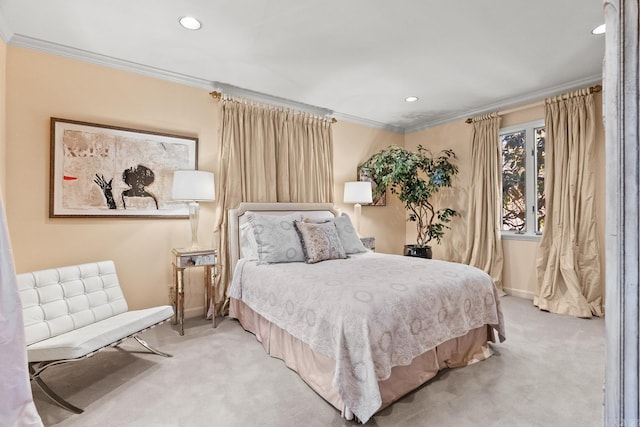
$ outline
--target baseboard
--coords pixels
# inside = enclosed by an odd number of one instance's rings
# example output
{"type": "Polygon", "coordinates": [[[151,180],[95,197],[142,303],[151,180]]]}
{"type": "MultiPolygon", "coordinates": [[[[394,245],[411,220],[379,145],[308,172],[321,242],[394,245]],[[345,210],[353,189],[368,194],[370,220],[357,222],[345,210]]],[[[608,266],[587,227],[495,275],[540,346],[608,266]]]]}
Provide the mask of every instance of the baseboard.
{"type": "Polygon", "coordinates": [[[514,296],[531,300],[533,300],[535,295],[533,292],[519,289],[509,288],[503,288],[503,290],[508,294],[506,295],[514,296]]]}
{"type": "MultiPolygon", "coordinates": [[[[198,307],[186,308],[184,310],[184,318],[186,319],[188,318],[203,317],[205,308],[203,305],[198,307]]],[[[173,284],[168,284],[168,290],[169,304],[173,305],[175,311],[173,284]]]]}
{"type": "Polygon", "coordinates": [[[185,319],[199,317],[203,317],[204,315],[204,306],[200,306],[202,307],[197,307],[185,309],[184,311],[184,315],[185,319]]]}

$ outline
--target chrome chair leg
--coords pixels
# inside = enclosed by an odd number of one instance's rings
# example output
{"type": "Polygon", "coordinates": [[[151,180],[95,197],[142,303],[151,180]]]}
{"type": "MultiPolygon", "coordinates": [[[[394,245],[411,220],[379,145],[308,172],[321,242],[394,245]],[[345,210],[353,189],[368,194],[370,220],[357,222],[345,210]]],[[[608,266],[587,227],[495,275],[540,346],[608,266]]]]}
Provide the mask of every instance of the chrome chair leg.
{"type": "Polygon", "coordinates": [[[134,335],[133,338],[144,347],[151,352],[158,355],[165,357],[173,357],[171,354],[165,353],[156,349],[152,347],[145,341],[141,339],[138,335],[134,335]]]}
{"type": "Polygon", "coordinates": [[[30,364],[29,368],[31,375],[31,380],[36,382],[36,383],[41,389],[50,399],[63,408],[80,415],[84,410],[77,407],[68,402],[62,398],[50,388],[48,386],[39,376],[42,371],[36,372],[30,364]]]}
{"type": "Polygon", "coordinates": [[[50,367],[85,359],[89,358],[98,352],[108,347],[118,347],[122,342],[128,338],[135,338],[141,345],[154,354],[166,357],[174,357],[171,355],[157,350],[150,346],[143,340],[136,335],[164,322],[165,320],[160,322],[136,333],[82,356],[75,359],[67,359],[42,362],[30,362],[28,367],[30,374],[30,380],[35,382],[50,399],[63,408],[80,415],[85,411],[71,404],[63,399],[51,389],[45,383],[40,376],[44,371],[50,367]]]}

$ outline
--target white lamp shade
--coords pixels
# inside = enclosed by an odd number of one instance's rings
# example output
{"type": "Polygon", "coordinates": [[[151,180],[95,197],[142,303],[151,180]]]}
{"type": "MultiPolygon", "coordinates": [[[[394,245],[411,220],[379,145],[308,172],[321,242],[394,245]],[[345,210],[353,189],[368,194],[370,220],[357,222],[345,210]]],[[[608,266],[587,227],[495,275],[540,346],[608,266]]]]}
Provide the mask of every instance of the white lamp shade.
{"type": "Polygon", "coordinates": [[[192,170],[180,170],[174,172],[173,178],[172,197],[174,200],[197,201],[213,201],[215,198],[215,185],[213,173],[204,171],[192,170]]]}
{"type": "Polygon", "coordinates": [[[372,203],[372,187],[370,181],[358,181],[356,182],[346,182],[344,188],[344,194],[343,201],[346,203],[372,203]]]}

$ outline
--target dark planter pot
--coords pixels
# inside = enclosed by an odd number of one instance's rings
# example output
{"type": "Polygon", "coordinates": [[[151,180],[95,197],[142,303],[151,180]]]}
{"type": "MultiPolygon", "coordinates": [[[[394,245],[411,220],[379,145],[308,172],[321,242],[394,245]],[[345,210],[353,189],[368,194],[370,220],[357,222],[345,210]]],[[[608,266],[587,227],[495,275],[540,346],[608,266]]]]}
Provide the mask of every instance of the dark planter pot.
{"type": "Polygon", "coordinates": [[[432,258],[432,250],[430,246],[422,247],[417,247],[414,245],[404,245],[404,256],[410,256],[423,258],[430,259],[432,258]]]}

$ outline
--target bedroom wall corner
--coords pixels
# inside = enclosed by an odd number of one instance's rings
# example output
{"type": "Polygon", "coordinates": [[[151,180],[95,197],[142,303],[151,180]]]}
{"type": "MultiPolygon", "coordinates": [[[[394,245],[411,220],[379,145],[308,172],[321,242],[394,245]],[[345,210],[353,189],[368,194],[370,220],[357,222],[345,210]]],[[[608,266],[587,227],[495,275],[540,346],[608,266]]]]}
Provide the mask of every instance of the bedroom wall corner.
{"type": "MultiPolygon", "coordinates": [[[[391,145],[404,146],[404,135],[343,121],[339,121],[332,126],[334,142],[334,203],[343,212],[347,213],[353,220],[354,210],[353,205],[343,203],[344,182],[357,180],[357,167],[376,152],[391,145]]],[[[405,237],[405,211],[399,200],[387,191],[386,206],[362,206],[361,227],[361,235],[375,237],[377,252],[396,254],[402,254],[405,237]]]]}
{"type": "MultiPolygon", "coordinates": [[[[198,137],[198,168],[216,173],[218,134],[217,104],[206,90],[10,45],[7,50],[7,76],[6,191],[6,208],[17,273],[41,269],[110,259],[115,261],[123,291],[132,310],[168,303],[169,287],[172,282],[171,251],[173,247],[183,247],[190,242],[188,219],[64,218],[49,219],[49,117],[56,117],[124,127],[198,137]]],[[[194,269],[185,276],[187,316],[203,313],[203,271],[194,269]]],[[[202,203],[200,217],[200,239],[203,244],[211,245],[214,216],[214,203],[202,203]]]]}
{"type": "MultiPolygon", "coordinates": [[[[442,189],[434,198],[434,206],[450,207],[460,214],[450,222],[451,229],[447,230],[440,245],[433,241],[431,243],[434,258],[460,262],[466,242],[466,234],[465,213],[467,209],[468,191],[471,181],[471,160],[470,155],[471,127],[463,121],[457,121],[426,129],[413,133],[405,135],[405,145],[408,150],[416,150],[419,144],[436,154],[445,149],[452,149],[456,156],[455,163],[459,169],[458,175],[454,177],[452,187],[442,189]]],[[[416,235],[416,224],[412,222],[406,222],[405,235],[407,245],[415,243],[416,235]]]]}
{"type": "MultiPolygon", "coordinates": [[[[434,258],[460,262],[460,249],[465,247],[466,227],[463,218],[466,211],[467,193],[472,177],[470,176],[471,162],[470,156],[471,126],[463,121],[458,121],[406,135],[405,146],[409,149],[415,150],[419,143],[435,152],[447,148],[452,148],[456,154],[460,171],[453,189],[447,191],[438,203],[452,207],[461,213],[461,217],[455,219],[441,245],[434,245],[434,258]]],[[[504,259],[503,274],[503,285],[506,292],[511,295],[532,299],[536,292],[537,282],[535,261],[538,241],[502,239],[504,259]]],[[[602,93],[595,93],[596,116],[597,120],[596,126],[595,169],[595,204],[601,266],[601,281],[604,287],[605,267],[605,250],[604,246],[605,232],[605,148],[604,126],[602,119],[602,93]]],[[[544,105],[539,105],[534,107],[511,113],[502,116],[501,127],[505,127],[544,118],[544,105]]],[[[415,228],[413,223],[406,223],[406,243],[415,243],[415,228]]]]}

